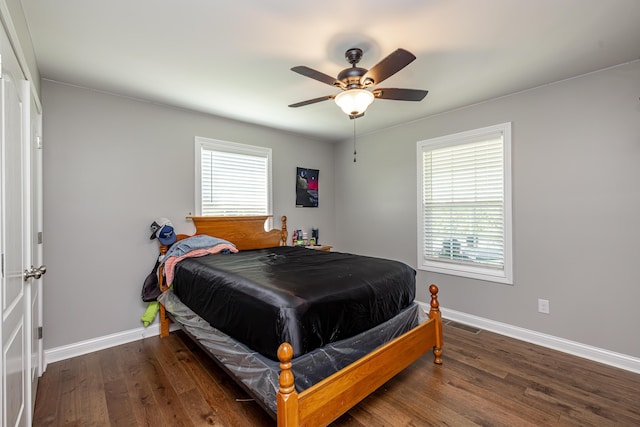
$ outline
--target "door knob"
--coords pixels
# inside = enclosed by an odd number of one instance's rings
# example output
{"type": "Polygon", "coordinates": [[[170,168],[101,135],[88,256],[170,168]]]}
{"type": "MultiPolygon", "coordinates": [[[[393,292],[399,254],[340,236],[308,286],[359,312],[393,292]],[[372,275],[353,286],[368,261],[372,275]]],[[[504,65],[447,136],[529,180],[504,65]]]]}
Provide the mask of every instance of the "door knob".
{"type": "Polygon", "coordinates": [[[35,267],[32,265],[30,269],[24,271],[24,281],[26,281],[31,278],[38,279],[43,275],[46,273],[47,269],[46,265],[43,265],[39,267],[35,267]]]}

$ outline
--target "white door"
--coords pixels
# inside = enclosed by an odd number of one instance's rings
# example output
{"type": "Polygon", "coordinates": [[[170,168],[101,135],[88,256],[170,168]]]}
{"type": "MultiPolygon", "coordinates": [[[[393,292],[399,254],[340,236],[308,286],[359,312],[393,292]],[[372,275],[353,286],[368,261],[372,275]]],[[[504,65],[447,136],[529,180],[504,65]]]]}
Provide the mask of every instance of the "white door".
{"type": "Polygon", "coordinates": [[[0,125],[1,153],[0,174],[1,232],[1,259],[2,269],[0,306],[2,317],[1,339],[2,361],[1,380],[2,426],[28,426],[31,421],[31,382],[29,378],[31,335],[30,301],[31,279],[25,280],[25,269],[30,263],[31,252],[30,243],[30,222],[25,219],[30,217],[29,174],[30,165],[29,134],[29,85],[22,77],[21,71],[4,32],[0,31],[1,74],[0,85],[0,117],[2,121],[0,125]]]}

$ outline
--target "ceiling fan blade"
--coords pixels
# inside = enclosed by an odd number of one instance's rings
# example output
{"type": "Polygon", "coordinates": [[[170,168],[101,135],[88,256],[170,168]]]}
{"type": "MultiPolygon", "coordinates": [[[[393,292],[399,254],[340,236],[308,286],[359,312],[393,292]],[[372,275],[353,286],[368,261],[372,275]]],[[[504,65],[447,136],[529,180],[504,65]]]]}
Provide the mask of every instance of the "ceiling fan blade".
{"type": "Polygon", "coordinates": [[[391,88],[376,88],[372,92],[376,98],[393,100],[412,101],[421,101],[427,95],[428,91],[422,90],[409,89],[391,88]]]}
{"type": "Polygon", "coordinates": [[[398,49],[383,59],[360,78],[360,84],[364,86],[369,86],[380,83],[389,77],[393,75],[405,67],[414,60],[416,59],[415,55],[403,49],[398,49]]]}
{"type": "Polygon", "coordinates": [[[291,68],[291,70],[300,74],[307,77],[314,79],[331,86],[344,87],[344,83],[330,76],[318,71],[308,67],[304,66],[298,66],[291,68]]]}
{"type": "Polygon", "coordinates": [[[299,102],[294,104],[290,104],[289,107],[295,108],[312,104],[335,98],[335,95],[327,95],[329,96],[325,96],[299,102]]]}

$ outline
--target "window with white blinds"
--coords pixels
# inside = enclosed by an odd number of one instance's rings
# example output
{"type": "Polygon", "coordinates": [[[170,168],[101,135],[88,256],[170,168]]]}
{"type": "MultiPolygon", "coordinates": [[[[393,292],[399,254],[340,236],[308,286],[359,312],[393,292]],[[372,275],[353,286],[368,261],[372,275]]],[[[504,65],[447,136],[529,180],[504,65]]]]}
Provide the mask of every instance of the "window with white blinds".
{"type": "Polygon", "coordinates": [[[196,209],[197,215],[208,216],[228,216],[267,215],[271,214],[271,149],[198,137],[195,138],[196,169],[196,209]]]}
{"type": "Polygon", "coordinates": [[[418,235],[418,265],[420,269],[512,284],[511,206],[511,124],[507,123],[476,130],[418,142],[418,190],[419,194],[418,235]]]}

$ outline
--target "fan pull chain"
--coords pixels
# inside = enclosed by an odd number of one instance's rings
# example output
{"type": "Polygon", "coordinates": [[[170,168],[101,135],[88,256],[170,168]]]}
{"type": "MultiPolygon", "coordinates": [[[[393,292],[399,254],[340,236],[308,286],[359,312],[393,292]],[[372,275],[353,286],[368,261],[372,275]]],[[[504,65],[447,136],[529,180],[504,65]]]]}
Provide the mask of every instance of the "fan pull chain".
{"type": "Polygon", "coordinates": [[[354,159],[353,161],[355,164],[356,160],[356,153],[357,155],[356,148],[356,119],[354,119],[353,122],[353,140],[354,150],[353,155],[354,153],[354,159]]]}

